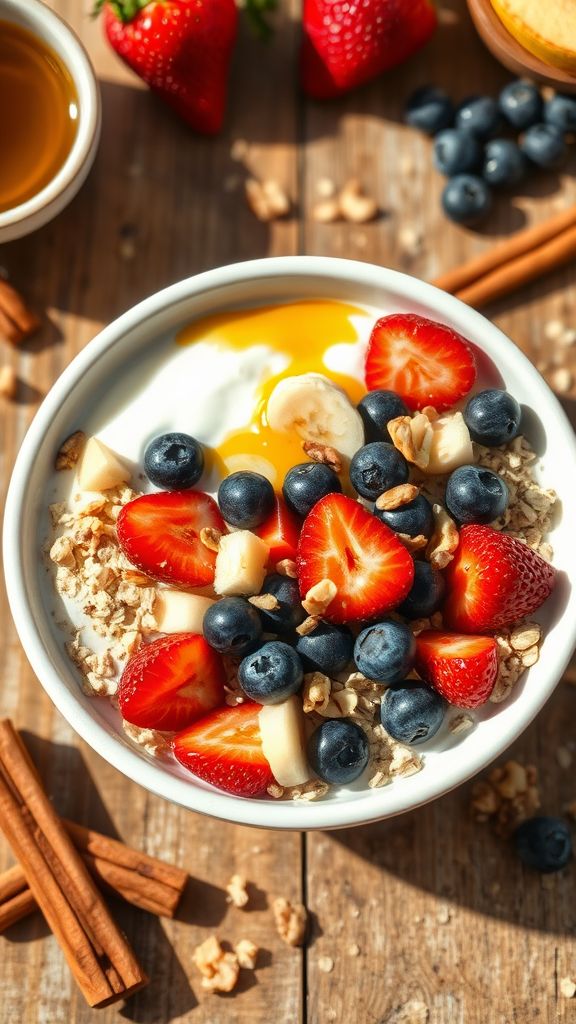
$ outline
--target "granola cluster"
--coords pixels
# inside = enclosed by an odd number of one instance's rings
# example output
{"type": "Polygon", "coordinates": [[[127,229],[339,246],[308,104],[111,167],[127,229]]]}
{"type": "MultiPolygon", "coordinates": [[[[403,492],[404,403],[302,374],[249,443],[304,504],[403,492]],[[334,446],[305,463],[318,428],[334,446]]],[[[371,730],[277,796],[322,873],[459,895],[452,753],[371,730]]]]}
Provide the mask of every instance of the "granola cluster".
{"type": "Polygon", "coordinates": [[[514,760],[510,760],[492,770],[487,778],[476,782],[473,787],[470,807],[475,820],[482,822],[492,821],[496,834],[506,839],[525,820],[533,816],[540,806],[537,769],[534,765],[523,765],[514,760]]]}

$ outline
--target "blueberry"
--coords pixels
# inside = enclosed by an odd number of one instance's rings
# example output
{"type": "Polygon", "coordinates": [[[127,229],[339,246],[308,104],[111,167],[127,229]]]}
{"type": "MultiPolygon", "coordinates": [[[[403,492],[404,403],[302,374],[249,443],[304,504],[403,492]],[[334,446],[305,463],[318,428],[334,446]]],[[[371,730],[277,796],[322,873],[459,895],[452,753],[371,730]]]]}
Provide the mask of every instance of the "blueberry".
{"type": "Polygon", "coordinates": [[[261,590],[261,594],[269,594],[276,598],[279,604],[278,608],[271,610],[259,609],[265,631],[279,634],[291,632],[304,620],[306,613],[302,606],[298,583],[296,579],[278,574],[270,574],[265,579],[261,590]]]}
{"type": "Polygon", "coordinates": [[[519,431],[522,413],[521,408],[516,399],[505,390],[495,389],[488,389],[475,394],[468,402],[464,410],[463,416],[473,441],[489,447],[504,444],[516,437],[519,431]]]}
{"type": "Polygon", "coordinates": [[[344,785],[352,782],[360,776],[368,763],[369,749],[366,733],[359,725],[348,719],[326,719],[312,734],[308,742],[308,759],[313,770],[319,778],[328,783],[344,785]]]}
{"type": "Polygon", "coordinates": [[[530,127],[520,139],[520,148],[527,158],[538,166],[545,169],[556,168],[561,165],[567,153],[567,149],[563,134],[560,130],[551,124],[539,123],[530,127]]]}
{"type": "Polygon", "coordinates": [[[427,561],[414,561],[414,580],[409,594],[397,609],[399,613],[409,619],[428,618],[440,607],[444,596],[445,588],[445,581],[442,573],[435,569],[427,561]]]}
{"type": "Polygon", "coordinates": [[[401,742],[416,745],[433,737],[441,726],[447,704],[440,695],[422,683],[407,680],[386,690],[381,705],[381,723],[390,736],[401,742]]]}
{"type": "Polygon", "coordinates": [[[262,634],[262,622],[257,609],[242,597],[225,597],[208,608],[203,618],[203,633],[208,644],[221,653],[228,655],[243,655],[257,646],[262,634]]]}
{"type": "Polygon", "coordinates": [[[537,816],[523,822],[514,832],[514,842],[517,853],[524,864],[542,873],[550,873],[560,870],[568,863],[572,856],[572,843],[570,831],[565,821],[558,818],[547,816],[537,816]]]}
{"type": "Polygon", "coordinates": [[[400,452],[391,444],[384,442],[371,442],[357,451],[350,462],[349,473],[351,484],[361,496],[368,499],[374,500],[385,491],[397,485],[407,482],[409,474],[408,464],[400,452]]]}
{"type": "Polygon", "coordinates": [[[303,679],[303,667],[299,656],[291,646],[278,640],[265,643],[261,648],[245,657],[240,664],[238,674],[239,681],[244,691],[249,698],[264,705],[281,703],[300,690],[303,679]]]}
{"type": "Polygon", "coordinates": [[[317,502],[323,497],[330,493],[342,493],[342,486],[340,480],[336,473],[325,464],[308,462],[292,467],[286,475],[283,486],[283,495],[289,507],[300,516],[306,516],[317,502]]]}
{"type": "Polygon", "coordinates": [[[354,660],[359,671],[369,679],[390,683],[400,682],[414,665],[416,647],[414,637],[409,627],[404,624],[388,619],[366,628],[357,637],[354,648],[354,660]]]}
{"type": "Polygon", "coordinates": [[[366,441],[391,441],[387,428],[388,422],[395,417],[409,414],[409,410],[399,395],[392,391],[384,390],[376,390],[368,393],[360,402],[357,407],[364,424],[366,441]]]}
{"type": "Polygon", "coordinates": [[[538,89],[534,84],[521,80],[515,80],[503,88],[499,97],[499,107],[506,120],[516,129],[521,131],[526,129],[542,120],[542,98],[538,89]]]}
{"type": "Polygon", "coordinates": [[[222,481],[218,490],[217,499],[224,520],[231,525],[243,529],[254,529],[265,521],[272,512],[275,506],[275,494],[271,483],[266,477],[258,473],[247,471],[239,471],[231,474],[222,481]]]}
{"type": "Polygon", "coordinates": [[[457,223],[468,225],[473,225],[485,218],[491,207],[491,193],[489,187],[480,177],[469,174],[459,174],[448,181],[442,193],[442,204],[444,211],[449,218],[457,223]]]}
{"type": "Polygon", "coordinates": [[[304,636],[298,636],[295,643],[295,648],[302,660],[306,671],[319,671],[329,676],[333,676],[347,668],[353,658],[354,640],[350,631],[347,627],[320,622],[312,632],[304,636]]]}
{"type": "Polygon", "coordinates": [[[525,176],[527,169],[527,160],[515,140],[497,138],[487,142],[484,151],[484,160],[482,172],[484,180],[493,187],[509,187],[519,183],[525,176]]]}
{"type": "Polygon", "coordinates": [[[481,466],[467,465],[454,470],[447,480],[445,501],[448,511],[459,524],[487,524],[505,513],[509,500],[509,490],[503,479],[493,472],[481,466]]]}
{"type": "Polygon", "coordinates": [[[431,504],[423,495],[418,495],[415,499],[392,510],[382,510],[375,507],[374,514],[384,523],[397,533],[401,533],[413,537],[421,535],[429,538],[433,528],[433,516],[431,504]]]}
{"type": "Polygon", "coordinates": [[[417,89],[409,98],[405,108],[404,118],[407,124],[429,135],[434,135],[441,130],[448,127],[452,124],[454,115],[454,108],[451,100],[443,90],[433,86],[424,86],[417,89]]]}
{"type": "Polygon", "coordinates": [[[168,490],[186,489],[192,487],[201,477],[204,467],[204,455],[202,445],[194,438],[184,433],[173,432],[158,436],[149,443],[144,453],[144,469],[148,478],[155,486],[168,490]]]}
{"type": "Polygon", "coordinates": [[[553,126],[563,133],[570,133],[576,131],[576,97],[558,93],[546,102],[544,106],[544,119],[546,123],[553,126]]]}
{"type": "Polygon", "coordinates": [[[449,177],[457,174],[476,170],[481,165],[482,149],[479,141],[467,132],[456,129],[446,129],[438,134],[434,141],[434,161],[437,168],[441,173],[449,177]]]}
{"type": "Polygon", "coordinates": [[[461,103],[456,113],[456,127],[469,133],[479,140],[484,141],[496,135],[501,126],[502,120],[498,104],[492,97],[482,96],[468,98],[461,103]]]}

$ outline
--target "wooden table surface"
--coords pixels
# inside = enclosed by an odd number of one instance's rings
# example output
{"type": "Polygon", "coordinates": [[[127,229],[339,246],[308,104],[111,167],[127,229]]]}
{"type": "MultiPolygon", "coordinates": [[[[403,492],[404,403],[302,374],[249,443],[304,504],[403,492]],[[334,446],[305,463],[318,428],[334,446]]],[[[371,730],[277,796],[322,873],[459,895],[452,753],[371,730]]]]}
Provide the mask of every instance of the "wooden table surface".
{"type": "MultiPolygon", "coordinates": [[[[504,843],[468,816],[470,785],[416,812],[382,824],[332,833],[276,834],[222,824],[169,805],[133,785],[78,740],[33,677],[18,642],[4,597],[0,618],[6,639],[0,653],[1,707],[25,731],[58,810],[187,867],[195,878],[180,921],[163,923],[123,904],[113,910],[154,980],[123,1007],[91,1012],[82,1001],[56,944],[38,914],[0,937],[0,1021],[30,1024],[101,1022],[283,1024],[341,1022],[345,1024],[505,1024],[572,1020],[576,1007],[559,993],[559,979],[576,973],[576,868],[545,879],[522,870],[504,843]],[[193,948],[213,931],[229,941],[249,936],[263,948],[262,967],[230,997],[206,996],[191,962],[193,948]],[[313,916],[312,938],[305,952],[282,945],[271,923],[270,901],[274,894],[305,901],[313,916]],[[246,912],[227,907],[222,889],[235,869],[254,881],[252,909],[246,912]]],[[[402,125],[402,102],[414,86],[438,81],[458,98],[479,91],[495,92],[508,78],[476,39],[462,0],[439,0],[441,28],[427,51],[404,67],[343,101],[326,105],[303,102],[295,88],[299,6],[296,0],[284,4],[273,42],[265,49],[244,31],[236,57],[225,131],[215,140],[198,139],[168,113],[117,60],[78,0],[52,0],[52,4],[75,28],[87,46],[100,77],[103,103],[103,135],[95,167],[81,193],[63,214],[35,235],[3,247],[0,263],[47,320],[41,335],[18,353],[2,349],[1,362],[13,360],[23,381],[16,403],[0,406],[2,487],[6,485],[18,446],[39,401],[73,356],[106,323],[140,299],[167,284],[206,268],[247,258],[298,252],[347,256],[396,267],[430,279],[527,222],[535,222],[576,199],[574,156],[562,175],[542,174],[516,197],[498,200],[487,227],[478,234],[449,225],[439,211],[440,178],[431,166],[430,142],[402,125]],[[341,183],[357,175],[380,202],[385,215],[371,226],[319,225],[309,217],[319,179],[327,176],[341,183]],[[279,180],[294,198],[294,214],[268,226],[255,220],[242,199],[246,172],[279,180]]],[[[548,358],[570,367],[571,350],[553,353],[544,326],[558,319],[571,326],[576,310],[573,268],[559,272],[486,312],[537,362],[548,358]]],[[[559,744],[576,754],[573,725],[576,688],[563,683],[512,753],[539,766],[544,810],[556,814],[576,793],[572,770],[559,767],[555,752],[559,744]]],[[[11,861],[1,842],[0,869],[11,861]]]]}

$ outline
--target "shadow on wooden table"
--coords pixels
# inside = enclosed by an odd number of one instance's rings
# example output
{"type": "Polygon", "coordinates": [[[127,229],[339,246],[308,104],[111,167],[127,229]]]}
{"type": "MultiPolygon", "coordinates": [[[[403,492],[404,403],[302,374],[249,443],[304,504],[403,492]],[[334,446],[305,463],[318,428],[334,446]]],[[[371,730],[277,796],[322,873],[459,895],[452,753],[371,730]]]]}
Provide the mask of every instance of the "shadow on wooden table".
{"type": "MultiPolygon", "coordinates": [[[[559,874],[543,876],[524,868],[514,852],[512,842],[497,838],[490,824],[474,821],[470,812],[471,782],[452,793],[412,813],[362,828],[332,832],[329,837],[346,846],[348,852],[365,864],[361,870],[374,874],[374,885],[364,882],[363,891],[372,894],[370,914],[378,915],[378,907],[383,911],[386,900],[395,902],[389,891],[397,891],[396,899],[400,902],[406,885],[484,915],[508,921],[520,927],[571,935],[576,928],[576,868],[573,862],[559,874]]],[[[542,809],[537,813],[561,815],[564,807],[576,797],[572,766],[562,768],[556,753],[561,746],[569,763],[576,754],[573,725],[576,702],[576,687],[561,682],[554,695],[529,729],[499,762],[513,758],[524,764],[536,764],[542,809]]],[[[349,876],[353,881],[355,868],[348,863],[349,876]]]]}

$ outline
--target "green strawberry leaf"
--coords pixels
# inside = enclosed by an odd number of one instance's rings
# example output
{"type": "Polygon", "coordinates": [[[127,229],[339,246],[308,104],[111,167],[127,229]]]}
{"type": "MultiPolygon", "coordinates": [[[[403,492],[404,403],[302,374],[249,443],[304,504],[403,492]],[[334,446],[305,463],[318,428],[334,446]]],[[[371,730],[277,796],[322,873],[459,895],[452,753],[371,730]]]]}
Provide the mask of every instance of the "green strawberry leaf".
{"type": "Polygon", "coordinates": [[[150,2],[150,0],[95,0],[92,12],[92,17],[97,17],[106,3],[110,6],[117,18],[122,22],[127,23],[134,19],[138,13],[146,7],[150,2]]]}
{"type": "Polygon", "coordinates": [[[278,0],[245,0],[242,4],[249,22],[258,37],[266,41],[270,39],[273,33],[273,30],[266,15],[277,10],[278,0]]]}

